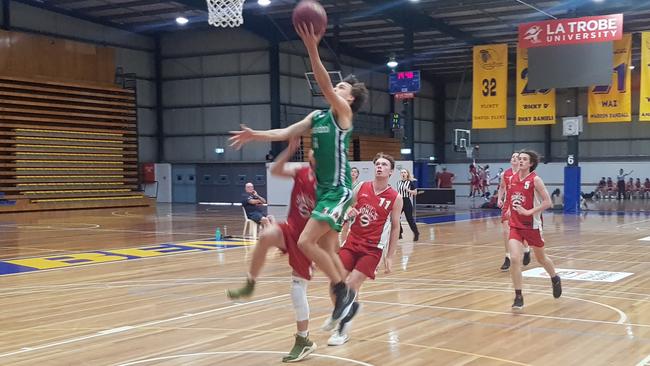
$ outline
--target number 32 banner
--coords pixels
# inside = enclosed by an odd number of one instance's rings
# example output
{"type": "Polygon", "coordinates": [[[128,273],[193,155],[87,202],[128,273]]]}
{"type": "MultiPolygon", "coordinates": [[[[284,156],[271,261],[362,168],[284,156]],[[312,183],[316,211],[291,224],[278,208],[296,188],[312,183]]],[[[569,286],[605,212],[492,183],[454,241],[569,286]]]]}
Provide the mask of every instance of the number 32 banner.
{"type": "Polygon", "coordinates": [[[614,53],[613,58],[614,63],[611,86],[595,86],[589,88],[588,99],[588,123],[615,122],[631,122],[631,77],[629,67],[631,63],[631,34],[624,34],[623,39],[613,42],[614,53]]]}
{"type": "Polygon", "coordinates": [[[498,44],[496,45],[489,45],[475,46],[473,49],[473,86],[472,129],[486,129],[507,128],[507,91],[508,51],[507,44],[498,44]]]}
{"type": "Polygon", "coordinates": [[[555,89],[548,89],[532,90],[528,88],[528,49],[519,47],[517,49],[517,79],[516,102],[517,106],[516,111],[516,125],[538,125],[555,124],[556,120],[556,96],[555,89]]]}

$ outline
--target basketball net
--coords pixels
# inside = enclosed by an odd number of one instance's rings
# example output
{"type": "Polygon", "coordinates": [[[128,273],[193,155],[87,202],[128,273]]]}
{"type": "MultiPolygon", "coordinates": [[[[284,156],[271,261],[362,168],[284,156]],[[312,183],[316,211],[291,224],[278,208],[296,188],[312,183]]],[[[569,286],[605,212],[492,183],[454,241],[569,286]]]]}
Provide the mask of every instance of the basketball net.
{"type": "Polygon", "coordinates": [[[473,159],[474,146],[466,146],[465,149],[466,153],[466,157],[469,159],[473,159]]]}
{"type": "Polygon", "coordinates": [[[209,17],[208,21],[210,25],[217,27],[237,27],[243,24],[243,5],[245,0],[207,0],[209,17]]]}

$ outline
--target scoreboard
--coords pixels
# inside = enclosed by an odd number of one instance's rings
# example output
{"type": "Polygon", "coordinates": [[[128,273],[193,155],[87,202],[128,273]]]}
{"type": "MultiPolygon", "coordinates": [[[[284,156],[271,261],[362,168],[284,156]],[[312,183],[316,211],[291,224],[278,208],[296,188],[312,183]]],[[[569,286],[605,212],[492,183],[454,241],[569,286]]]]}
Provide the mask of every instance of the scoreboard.
{"type": "Polygon", "coordinates": [[[420,88],[420,70],[414,71],[408,71],[394,72],[389,75],[389,94],[406,93],[415,93],[419,92],[420,88]]]}

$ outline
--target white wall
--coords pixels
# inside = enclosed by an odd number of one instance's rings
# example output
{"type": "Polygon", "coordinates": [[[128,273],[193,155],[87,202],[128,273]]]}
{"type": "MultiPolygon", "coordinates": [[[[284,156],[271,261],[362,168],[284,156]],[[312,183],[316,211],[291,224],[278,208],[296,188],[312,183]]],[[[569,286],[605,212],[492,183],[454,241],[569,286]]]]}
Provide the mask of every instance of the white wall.
{"type": "MultiPolygon", "coordinates": [[[[602,177],[611,177],[616,183],[616,176],[621,168],[625,170],[626,173],[632,170],[635,172],[627,178],[641,178],[642,183],[645,178],[650,178],[650,162],[584,162],[580,163],[581,171],[581,179],[582,191],[587,192],[593,191],[602,177]]],[[[550,194],[555,188],[559,188],[563,193],[564,189],[564,172],[565,162],[557,163],[539,164],[536,170],[537,174],[542,178],[550,194]]],[[[469,163],[451,164],[443,165],[456,176],[454,184],[457,196],[467,196],[469,193],[469,163]]],[[[489,162],[485,163],[481,162],[480,166],[489,165],[491,175],[493,178],[500,168],[506,169],[510,167],[509,162],[489,162]]],[[[491,192],[497,189],[496,183],[492,183],[490,187],[491,192]]],[[[437,170],[440,171],[440,165],[437,170]]]]}
{"type": "MultiPolygon", "coordinates": [[[[269,205],[281,205],[286,206],[290,201],[291,191],[293,187],[292,179],[274,176],[270,174],[270,169],[274,163],[266,163],[267,173],[267,200],[269,205]]],[[[372,161],[356,161],[350,163],[351,167],[357,167],[360,172],[359,180],[363,181],[371,181],[374,177],[374,165],[372,161]]],[[[388,181],[393,187],[397,187],[397,183],[400,179],[399,170],[404,168],[413,171],[413,161],[395,161],[395,171],[388,181]]],[[[309,163],[289,163],[289,166],[305,166],[309,163]]]]}

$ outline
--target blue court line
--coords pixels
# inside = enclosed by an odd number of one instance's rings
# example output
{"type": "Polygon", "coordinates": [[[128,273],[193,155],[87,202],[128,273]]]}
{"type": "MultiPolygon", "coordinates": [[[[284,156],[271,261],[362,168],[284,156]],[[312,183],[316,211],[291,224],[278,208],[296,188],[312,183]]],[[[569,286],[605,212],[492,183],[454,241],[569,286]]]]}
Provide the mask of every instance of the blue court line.
{"type": "Polygon", "coordinates": [[[476,211],[447,215],[436,216],[430,217],[424,217],[416,219],[416,223],[417,222],[428,224],[436,224],[450,222],[460,221],[464,221],[487,218],[496,217],[501,216],[501,210],[491,209],[486,209],[484,210],[476,211]]]}

